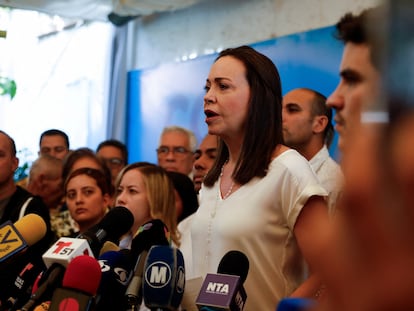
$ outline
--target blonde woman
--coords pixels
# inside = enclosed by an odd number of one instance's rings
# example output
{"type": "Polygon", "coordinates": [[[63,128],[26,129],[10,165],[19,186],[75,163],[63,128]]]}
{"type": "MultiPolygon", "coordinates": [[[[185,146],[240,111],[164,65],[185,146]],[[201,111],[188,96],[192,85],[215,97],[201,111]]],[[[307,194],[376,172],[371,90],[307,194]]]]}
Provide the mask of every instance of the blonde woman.
{"type": "Polygon", "coordinates": [[[134,216],[134,223],[131,228],[129,236],[121,241],[121,247],[129,248],[132,238],[136,235],[139,228],[145,223],[154,219],[159,219],[166,225],[170,232],[172,242],[178,247],[180,243],[180,235],[177,228],[174,187],[165,170],[158,166],[144,162],[137,162],[128,165],[121,171],[117,178],[116,185],[115,204],[118,206],[123,206],[129,209],[134,216]]]}

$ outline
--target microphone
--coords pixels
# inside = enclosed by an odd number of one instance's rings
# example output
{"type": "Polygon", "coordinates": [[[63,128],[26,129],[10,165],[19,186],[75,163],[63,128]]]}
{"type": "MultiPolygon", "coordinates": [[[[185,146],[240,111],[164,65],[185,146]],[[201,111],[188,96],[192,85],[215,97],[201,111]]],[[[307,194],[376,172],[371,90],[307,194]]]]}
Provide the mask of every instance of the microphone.
{"type": "Polygon", "coordinates": [[[33,310],[34,311],[47,311],[49,310],[50,302],[51,301],[46,301],[48,302],[44,302],[36,306],[33,310]]]}
{"type": "Polygon", "coordinates": [[[44,262],[50,273],[46,273],[39,282],[40,286],[31,296],[29,300],[24,306],[28,311],[37,302],[42,298],[50,297],[50,292],[61,285],[61,281],[65,270],[64,267],[68,266],[70,262],[78,256],[87,255],[96,257],[104,243],[109,240],[116,240],[130,229],[133,222],[133,215],[126,207],[115,207],[109,211],[95,227],[85,233],[80,235],[76,238],[70,238],[62,237],[49,248],[42,256],[44,262]],[[49,274],[53,274],[53,279],[49,280],[49,274]]]}
{"type": "Polygon", "coordinates": [[[49,307],[49,311],[76,310],[93,310],[95,302],[94,296],[96,295],[101,279],[101,268],[97,260],[91,256],[83,255],[75,258],[68,264],[62,283],[62,288],[57,288],[54,293],[49,307]]]}
{"type": "Polygon", "coordinates": [[[24,252],[27,248],[40,241],[46,234],[47,230],[47,226],[43,218],[36,214],[30,214],[25,215],[13,224],[10,220],[4,223],[0,226],[0,267],[6,269],[6,265],[16,256],[24,252]]]}
{"type": "Polygon", "coordinates": [[[239,311],[243,310],[247,297],[247,295],[243,287],[243,284],[247,276],[249,265],[248,257],[240,251],[232,250],[225,254],[221,260],[218,267],[217,274],[207,274],[196,301],[196,305],[198,306],[200,311],[224,310],[229,311],[239,311]]]}
{"type": "Polygon", "coordinates": [[[185,286],[185,271],[183,255],[180,250],[174,247],[159,245],[155,245],[149,250],[146,261],[144,271],[143,296],[145,305],[150,309],[159,311],[166,310],[177,310],[181,302],[185,286]]]}
{"type": "Polygon", "coordinates": [[[126,303],[127,305],[126,310],[137,310],[142,302],[142,280],[145,262],[150,248],[155,245],[170,245],[170,235],[167,227],[160,219],[155,219],[146,223],[139,228],[137,234],[132,241],[131,246],[131,250],[132,258],[137,258],[132,278],[125,293],[126,303]]]}
{"type": "Polygon", "coordinates": [[[93,253],[87,240],[83,239],[73,238],[61,237],[42,255],[43,261],[48,269],[54,264],[59,264],[65,267],[77,256],[86,255],[93,256],[93,253]]]}
{"type": "Polygon", "coordinates": [[[30,298],[32,287],[33,289],[33,284],[39,275],[43,272],[44,268],[42,264],[42,266],[29,262],[21,271],[16,277],[11,288],[11,293],[9,298],[0,307],[1,311],[5,310],[9,310],[19,308],[19,304],[20,304],[30,298]]]}
{"type": "Polygon", "coordinates": [[[110,241],[106,241],[103,245],[100,251],[99,256],[99,257],[103,255],[105,253],[109,251],[119,251],[120,249],[120,247],[116,244],[110,241]]]}
{"type": "Polygon", "coordinates": [[[6,310],[16,305],[19,301],[27,299],[30,295],[30,291],[29,287],[35,278],[32,274],[37,272],[38,275],[44,268],[39,254],[38,258],[34,253],[30,256],[31,247],[40,241],[45,237],[47,230],[47,226],[43,218],[36,214],[31,213],[24,216],[14,223],[8,221],[0,225],[0,277],[3,285],[0,295],[1,305],[0,310],[6,310]],[[29,265],[29,259],[33,265],[29,265]]]}
{"type": "Polygon", "coordinates": [[[127,232],[133,224],[134,218],[132,213],[127,208],[119,206],[110,210],[103,218],[100,222],[91,229],[86,232],[79,235],[75,238],[62,237],[51,247],[43,254],[43,260],[47,267],[54,263],[58,263],[66,267],[72,259],[80,255],[88,255],[98,257],[101,250],[105,244],[107,242],[118,243],[119,238],[127,232]]]}
{"type": "Polygon", "coordinates": [[[35,304],[42,300],[47,300],[51,297],[53,292],[57,287],[61,286],[63,278],[65,272],[65,268],[61,264],[57,263],[53,263],[42,275],[38,283],[39,285],[33,288],[34,291],[30,297],[30,299],[25,303],[21,309],[21,311],[28,311],[32,309],[35,304]]]}
{"type": "Polygon", "coordinates": [[[159,219],[154,219],[140,226],[136,234],[131,243],[131,254],[134,258],[138,258],[142,251],[146,250],[148,251],[152,246],[157,245],[170,245],[171,240],[169,231],[167,227],[164,222],[159,219]]]}
{"type": "Polygon", "coordinates": [[[37,302],[42,298],[50,297],[50,292],[61,285],[61,281],[65,270],[64,267],[68,266],[71,261],[78,256],[86,255],[97,256],[104,243],[109,240],[117,240],[130,229],[134,220],[132,213],[126,207],[115,207],[109,211],[97,225],[92,229],[80,235],[76,238],[70,238],[62,237],[49,248],[42,256],[44,263],[48,269],[39,282],[40,286],[31,296],[29,300],[23,307],[28,311],[37,302]],[[53,278],[49,280],[51,274],[53,278]]]}
{"type": "Polygon", "coordinates": [[[132,264],[129,254],[129,250],[122,250],[120,251],[109,251],[102,254],[98,260],[101,268],[102,276],[100,284],[97,292],[96,309],[102,311],[109,310],[107,311],[118,310],[125,310],[126,306],[124,304],[124,294],[131,276],[132,264]]]}
{"type": "Polygon", "coordinates": [[[50,302],[51,301],[46,301],[48,302],[44,302],[36,306],[33,310],[34,311],[47,311],[49,310],[50,302]]]}
{"type": "Polygon", "coordinates": [[[106,241],[110,241],[118,244],[121,237],[129,231],[133,224],[134,220],[133,214],[125,207],[121,206],[117,206],[109,210],[107,214],[103,218],[100,222],[91,229],[77,236],[78,239],[86,239],[90,246],[95,257],[98,258],[101,249],[103,245],[106,241]]]}
{"type": "Polygon", "coordinates": [[[277,307],[276,311],[302,311],[311,310],[316,305],[316,301],[306,298],[304,298],[288,297],[280,300],[277,306],[277,307]]]}

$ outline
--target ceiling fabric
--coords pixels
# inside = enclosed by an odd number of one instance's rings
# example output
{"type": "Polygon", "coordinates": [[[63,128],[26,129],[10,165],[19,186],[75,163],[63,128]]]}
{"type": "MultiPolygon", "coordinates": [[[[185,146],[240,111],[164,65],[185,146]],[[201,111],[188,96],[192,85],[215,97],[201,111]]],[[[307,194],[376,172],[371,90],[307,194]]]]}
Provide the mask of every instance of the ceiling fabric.
{"type": "Polygon", "coordinates": [[[182,9],[191,6],[203,0],[0,0],[0,6],[12,7],[14,8],[34,10],[50,14],[68,18],[77,18],[86,20],[107,21],[108,14],[113,13],[121,16],[138,15],[149,15],[154,13],[172,11],[182,9]]]}

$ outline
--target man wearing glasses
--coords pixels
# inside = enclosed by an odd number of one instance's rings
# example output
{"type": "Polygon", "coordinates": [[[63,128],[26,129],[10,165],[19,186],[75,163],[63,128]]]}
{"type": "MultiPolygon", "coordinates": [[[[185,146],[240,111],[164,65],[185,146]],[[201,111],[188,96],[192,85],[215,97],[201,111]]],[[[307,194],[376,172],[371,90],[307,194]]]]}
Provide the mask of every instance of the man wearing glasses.
{"type": "Polygon", "coordinates": [[[110,170],[113,185],[115,185],[115,181],[117,176],[124,166],[128,165],[128,150],[125,144],[115,139],[111,139],[103,141],[99,144],[96,150],[97,156],[103,159],[105,163],[110,170]]]}
{"type": "Polygon", "coordinates": [[[168,127],[165,127],[162,132],[160,138],[159,146],[156,151],[157,151],[158,164],[166,170],[178,172],[187,175],[192,179],[192,169],[194,162],[194,152],[197,145],[197,141],[193,132],[182,127],[176,126],[172,126],[168,127]]]}

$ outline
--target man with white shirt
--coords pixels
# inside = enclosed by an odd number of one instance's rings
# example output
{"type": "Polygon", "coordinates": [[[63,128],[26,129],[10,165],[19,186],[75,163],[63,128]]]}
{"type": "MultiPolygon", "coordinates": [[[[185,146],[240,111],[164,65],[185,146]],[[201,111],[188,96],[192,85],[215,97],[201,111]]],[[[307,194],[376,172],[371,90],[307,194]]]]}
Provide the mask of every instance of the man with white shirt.
{"type": "Polygon", "coordinates": [[[336,161],[329,156],[328,148],[332,141],[334,132],[332,121],[332,110],[326,106],[326,97],[318,92],[307,88],[298,88],[292,90],[285,95],[283,99],[283,108],[282,112],[283,122],[283,133],[285,144],[290,147],[296,150],[309,161],[319,180],[322,185],[329,193],[328,200],[329,213],[333,213],[336,201],[342,189],[343,177],[340,167],[336,161]]]}

